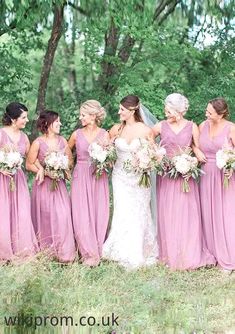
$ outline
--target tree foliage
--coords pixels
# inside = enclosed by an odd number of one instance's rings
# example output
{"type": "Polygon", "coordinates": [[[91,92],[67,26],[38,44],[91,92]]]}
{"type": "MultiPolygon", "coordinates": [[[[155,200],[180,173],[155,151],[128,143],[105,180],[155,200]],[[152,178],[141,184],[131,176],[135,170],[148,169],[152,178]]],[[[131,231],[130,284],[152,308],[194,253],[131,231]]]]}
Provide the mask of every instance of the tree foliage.
{"type": "Polygon", "coordinates": [[[204,0],[157,0],[131,0],[127,2],[123,0],[112,0],[108,1],[88,0],[55,1],[47,0],[1,1],[0,14],[0,80],[1,92],[0,99],[1,111],[11,100],[21,100],[29,106],[31,113],[31,119],[35,119],[37,111],[46,108],[58,110],[62,117],[64,134],[68,136],[77,124],[79,104],[89,98],[98,99],[106,108],[109,114],[104,126],[109,127],[117,118],[117,111],[120,98],[131,93],[138,94],[142,101],[159,119],[163,118],[163,103],[167,94],[175,91],[183,93],[189,98],[190,106],[188,118],[200,123],[204,118],[204,111],[208,100],[217,96],[224,96],[230,105],[232,119],[234,119],[235,92],[235,59],[234,48],[235,44],[234,23],[235,1],[204,0]]]}

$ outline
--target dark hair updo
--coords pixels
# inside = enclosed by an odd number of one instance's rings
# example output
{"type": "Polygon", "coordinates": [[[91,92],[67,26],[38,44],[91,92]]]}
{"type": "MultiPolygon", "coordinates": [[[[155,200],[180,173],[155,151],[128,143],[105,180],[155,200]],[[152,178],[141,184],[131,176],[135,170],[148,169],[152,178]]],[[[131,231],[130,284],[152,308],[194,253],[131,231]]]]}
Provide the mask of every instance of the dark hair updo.
{"type": "Polygon", "coordinates": [[[138,97],[138,96],[133,95],[129,95],[125,97],[120,101],[120,104],[127,109],[131,111],[134,110],[134,118],[136,122],[143,122],[143,120],[140,113],[140,101],[138,97]]]}
{"type": "Polygon", "coordinates": [[[53,122],[59,117],[59,114],[56,112],[50,110],[46,110],[42,112],[41,112],[37,120],[37,121],[36,125],[38,130],[44,134],[48,132],[48,129],[53,122]]]}
{"type": "Polygon", "coordinates": [[[229,110],[228,105],[224,98],[220,97],[213,99],[208,102],[210,104],[211,104],[214,109],[218,115],[223,115],[223,118],[228,118],[229,114],[229,110]]]}
{"type": "Polygon", "coordinates": [[[18,119],[24,111],[27,112],[28,110],[26,106],[20,103],[16,102],[11,102],[11,103],[7,105],[5,113],[3,114],[2,123],[2,124],[6,126],[10,126],[12,123],[12,121],[18,119]]]}

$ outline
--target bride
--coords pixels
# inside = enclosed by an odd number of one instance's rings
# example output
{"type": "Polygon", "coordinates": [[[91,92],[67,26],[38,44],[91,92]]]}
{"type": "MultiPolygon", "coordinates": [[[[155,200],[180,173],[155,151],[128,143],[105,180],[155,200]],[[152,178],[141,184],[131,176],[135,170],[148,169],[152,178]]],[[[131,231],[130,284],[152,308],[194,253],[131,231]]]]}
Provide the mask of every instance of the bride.
{"type": "Polygon", "coordinates": [[[138,97],[133,95],[128,95],[121,100],[119,112],[121,124],[117,124],[112,127],[110,131],[111,140],[115,140],[115,144],[117,152],[117,160],[114,167],[112,177],[114,209],[111,230],[109,235],[103,247],[103,258],[116,261],[121,265],[129,269],[150,265],[156,263],[158,254],[155,232],[150,208],[151,188],[143,188],[138,185],[139,175],[129,173],[127,174],[123,168],[124,161],[131,157],[131,151],[138,149],[140,138],[151,139],[153,138],[152,130],[144,124],[140,112],[140,102],[138,97]]]}

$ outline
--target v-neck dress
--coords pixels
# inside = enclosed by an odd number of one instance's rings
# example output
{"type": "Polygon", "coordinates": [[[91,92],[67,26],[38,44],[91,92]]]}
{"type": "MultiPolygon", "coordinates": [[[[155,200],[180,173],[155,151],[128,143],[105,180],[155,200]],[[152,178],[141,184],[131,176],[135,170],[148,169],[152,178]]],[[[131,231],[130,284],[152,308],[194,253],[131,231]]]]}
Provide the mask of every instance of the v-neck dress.
{"type": "MultiPolygon", "coordinates": [[[[32,192],[32,218],[36,233],[39,241],[40,249],[48,252],[49,255],[61,262],[70,262],[74,260],[76,254],[75,247],[75,243],[73,231],[71,211],[71,201],[67,190],[65,181],[61,179],[58,183],[58,188],[52,192],[51,185],[52,180],[47,176],[45,176],[44,180],[39,186],[36,180],[34,182],[32,192]]],[[[40,137],[36,139],[39,143],[39,148],[38,159],[41,164],[44,165],[44,160],[47,153],[50,148],[44,140],[40,137]]],[[[62,137],[58,135],[58,149],[62,151],[66,148],[62,137]]]]}
{"type": "Polygon", "coordinates": [[[231,123],[227,122],[223,129],[212,139],[209,134],[209,121],[206,121],[202,129],[200,137],[200,147],[206,156],[207,160],[203,167],[204,172],[206,173],[201,180],[200,185],[200,194],[202,213],[203,228],[208,248],[215,257],[219,266],[225,269],[231,270],[235,270],[235,207],[234,203],[235,195],[235,174],[231,177],[228,188],[224,189],[223,182],[224,177],[223,173],[216,165],[216,152],[224,146],[229,145],[232,149],[233,145],[229,137],[231,127],[231,123]]]}
{"type": "MultiPolygon", "coordinates": [[[[31,218],[30,197],[26,178],[22,169],[19,169],[15,175],[13,176],[16,187],[14,191],[10,191],[10,178],[0,173],[0,261],[12,260],[16,256],[22,258],[26,256],[32,256],[37,252],[38,248],[37,242],[31,218]]],[[[19,141],[15,145],[4,129],[0,129],[0,148],[11,145],[24,157],[25,157],[27,145],[27,136],[21,131],[19,141]]]]}
{"type": "MultiPolygon", "coordinates": [[[[193,269],[210,264],[214,264],[215,260],[205,247],[202,231],[201,215],[199,193],[198,184],[192,179],[189,180],[190,192],[186,193],[182,192],[182,178],[175,179],[171,179],[166,176],[164,177],[158,177],[157,194],[158,218],[158,231],[159,253],[159,259],[173,269],[193,269]]],[[[192,144],[192,138],[193,123],[189,120],[183,129],[177,134],[173,131],[167,121],[163,121],[161,128],[161,143],[165,148],[169,158],[179,151],[179,148],[184,148],[192,144]]]]}
{"type": "MultiPolygon", "coordinates": [[[[78,129],[76,133],[76,146],[77,162],[74,169],[71,190],[72,210],[73,224],[78,250],[83,260],[90,258],[97,260],[99,260],[102,252],[102,247],[105,239],[109,218],[109,196],[108,177],[105,173],[97,180],[94,174],[94,169],[92,165],[88,151],[89,143],[83,133],[82,129],[78,129]]],[[[93,142],[102,140],[107,131],[101,128],[93,142]]]]}

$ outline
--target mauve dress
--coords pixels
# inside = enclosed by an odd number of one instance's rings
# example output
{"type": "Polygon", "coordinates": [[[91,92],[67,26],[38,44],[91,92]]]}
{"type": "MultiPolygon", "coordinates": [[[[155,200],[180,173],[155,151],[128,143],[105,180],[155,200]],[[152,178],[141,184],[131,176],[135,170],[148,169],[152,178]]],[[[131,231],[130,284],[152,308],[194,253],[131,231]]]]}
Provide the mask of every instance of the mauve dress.
{"type": "MultiPolygon", "coordinates": [[[[39,184],[35,179],[32,190],[32,219],[39,242],[40,248],[42,250],[47,250],[49,255],[55,258],[61,262],[69,262],[73,261],[76,255],[71,213],[71,204],[65,181],[61,179],[58,183],[58,189],[51,191],[50,188],[52,180],[46,175],[43,183],[39,184]]],[[[49,148],[45,141],[40,136],[37,140],[40,146],[39,147],[38,159],[43,166],[44,164],[44,160],[49,148]]],[[[62,137],[58,135],[58,149],[62,151],[65,149],[65,144],[62,137]]]]}
{"type": "Polygon", "coordinates": [[[200,196],[201,202],[203,227],[208,249],[215,257],[218,263],[218,265],[224,269],[233,270],[235,269],[235,207],[234,203],[235,195],[235,175],[232,176],[229,182],[229,186],[226,190],[223,185],[223,173],[216,165],[216,152],[224,146],[229,144],[232,148],[233,146],[229,136],[231,125],[232,124],[228,122],[220,133],[212,139],[209,136],[209,121],[206,121],[201,132],[200,139],[200,147],[207,159],[207,162],[202,166],[206,174],[202,179],[200,183],[200,196]]]}
{"type": "MultiPolygon", "coordinates": [[[[15,182],[16,188],[14,191],[10,191],[9,182],[10,184],[10,178],[0,173],[0,261],[4,261],[11,260],[15,255],[20,257],[31,256],[35,254],[38,250],[37,242],[31,218],[30,196],[25,175],[22,169],[19,169],[13,177],[15,182]]],[[[4,129],[0,129],[0,149],[6,145],[13,145],[21,154],[23,158],[26,154],[27,142],[27,136],[21,131],[19,142],[15,145],[4,129]]]]}
{"type": "MultiPolygon", "coordinates": [[[[192,179],[189,180],[190,192],[186,193],[182,192],[182,178],[175,179],[171,179],[166,176],[164,177],[158,177],[158,183],[157,187],[158,191],[157,197],[158,215],[158,222],[159,260],[169,266],[170,268],[182,270],[187,269],[194,269],[203,266],[215,263],[214,257],[208,252],[205,246],[202,231],[201,215],[199,193],[198,184],[192,179]]],[[[179,151],[179,148],[184,148],[192,145],[192,132],[193,124],[190,120],[177,135],[171,128],[167,121],[163,121],[161,127],[161,144],[165,147],[168,157],[179,151]]]]}
{"type": "MultiPolygon", "coordinates": [[[[90,158],[88,151],[89,144],[82,131],[82,129],[78,129],[76,133],[76,145],[77,163],[74,170],[71,188],[72,212],[75,237],[80,254],[83,260],[91,258],[94,259],[99,260],[101,256],[109,219],[109,197],[108,176],[104,173],[98,181],[94,174],[94,169],[91,165],[90,158]]],[[[103,129],[101,129],[93,142],[102,140],[102,139],[107,132],[103,129]]]]}

